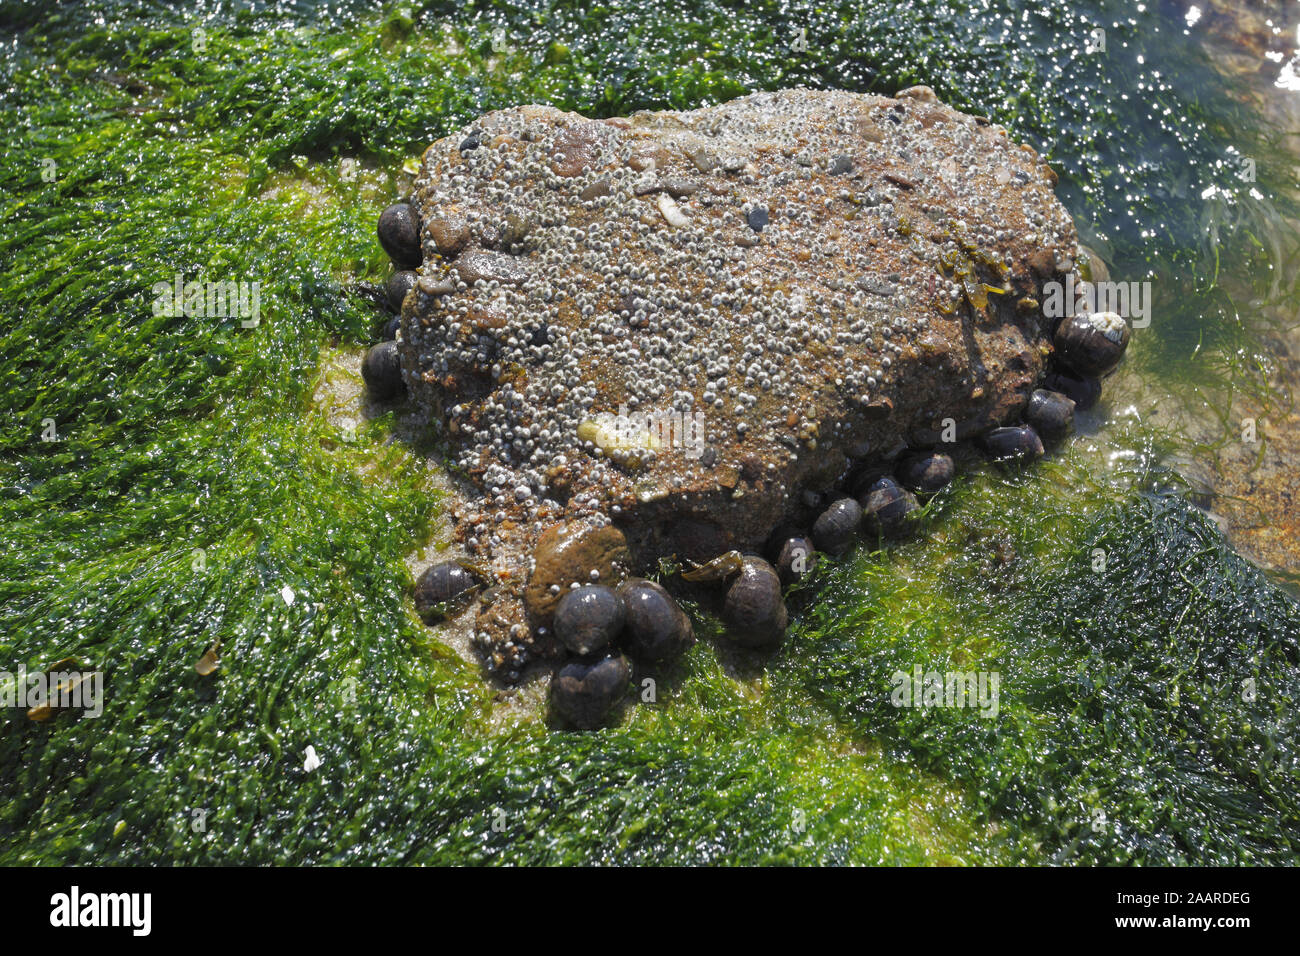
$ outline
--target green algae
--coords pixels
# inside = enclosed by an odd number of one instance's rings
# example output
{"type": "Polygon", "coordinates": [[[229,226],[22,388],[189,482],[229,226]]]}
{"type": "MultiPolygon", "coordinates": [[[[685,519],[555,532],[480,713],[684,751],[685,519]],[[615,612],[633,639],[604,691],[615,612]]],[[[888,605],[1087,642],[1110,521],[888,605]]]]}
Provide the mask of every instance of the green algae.
{"type": "Polygon", "coordinates": [[[719,648],[716,621],[697,613],[703,640],[618,727],[588,735],[549,731],[537,714],[503,725],[480,675],[431,636],[409,608],[406,555],[426,542],[439,505],[422,464],[390,443],[391,415],[343,435],[314,402],[322,356],[371,341],[376,317],[346,288],[385,273],[372,225],[424,145],[489,109],[532,99],[599,115],[705,103],[795,83],[888,92],[922,81],[955,105],[990,116],[1049,157],[1086,236],[1125,277],[1158,276],[1161,318],[1135,340],[1133,361],[1166,382],[1259,383],[1254,331],[1220,278],[1254,286],[1271,211],[1252,200],[1228,159],[1252,125],[1170,19],[1106,3],[1061,10],[1002,1],[982,20],[957,3],[444,4],[254,7],[105,2],[55,8],[0,3],[15,31],[0,61],[0,200],[8,227],[0,237],[0,368],[0,669],[39,668],[70,655],[105,671],[105,713],[34,724],[12,711],[0,727],[0,862],[631,862],[664,863],[1294,862],[1300,812],[1295,795],[1296,606],[1238,557],[1150,464],[1151,434],[1124,435],[1141,459],[1117,481],[1081,449],[1024,475],[967,478],[929,510],[922,538],[827,566],[791,599],[794,621],[786,646],[769,658],[719,648]],[[1001,673],[1001,713],[891,707],[890,674],[914,666],[1001,673]],[[188,279],[259,281],[262,321],[153,314],[151,287],[179,272],[188,279]],[[1083,41],[1102,23],[1114,56],[1088,58],[1083,41]],[[220,670],[200,678],[193,662],[219,640],[220,670]],[[1240,217],[1196,198],[1213,183],[1240,217]],[[1205,215],[1225,224],[1208,248],[1205,215]],[[308,745],[323,765],[303,770],[308,745]]]}

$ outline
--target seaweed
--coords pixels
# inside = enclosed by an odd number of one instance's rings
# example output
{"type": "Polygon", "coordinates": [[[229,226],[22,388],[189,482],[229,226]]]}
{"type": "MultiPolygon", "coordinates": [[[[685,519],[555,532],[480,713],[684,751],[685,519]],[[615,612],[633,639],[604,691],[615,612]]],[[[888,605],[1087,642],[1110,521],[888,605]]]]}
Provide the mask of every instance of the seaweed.
{"type": "MultiPolygon", "coordinates": [[[[439,504],[428,461],[392,438],[391,414],[344,435],[314,402],[324,357],[366,345],[375,317],[351,287],[384,277],[373,225],[380,209],[407,188],[420,149],[489,109],[531,100],[597,115],[700,104],[798,83],[888,93],[919,82],[1036,146],[1062,175],[1060,193],[1114,270],[1160,276],[1164,310],[1133,357],[1168,382],[1258,382],[1256,331],[1236,303],[1278,253],[1257,238],[1286,208],[1261,205],[1234,176],[1228,147],[1264,155],[1245,112],[1165,12],[1097,2],[1070,10],[999,0],[981,17],[957,2],[701,3],[181,3],[115,0],[39,5],[2,1],[8,41],[0,58],[0,308],[0,668],[39,670],[70,655],[105,673],[105,712],[32,721],[15,709],[0,726],[0,860],[6,863],[761,862],[765,863],[1295,861],[1295,605],[1273,583],[1232,555],[1207,521],[1179,499],[1096,482],[1097,467],[1074,453],[1024,476],[968,479],[926,511],[927,538],[823,568],[793,599],[796,615],[786,647],[772,657],[735,656],[707,611],[694,615],[705,640],[658,682],[658,698],[597,735],[548,731],[536,700],[503,716],[478,672],[430,634],[410,607],[407,556],[429,543],[439,504]],[[891,708],[889,673],[910,661],[1004,673],[1001,716],[891,708]],[[156,308],[155,285],[181,281],[258,283],[261,320],[156,308]],[[1083,42],[1102,23],[1117,57],[1092,58],[1083,42]],[[220,663],[204,676],[194,663],[216,645],[220,663]],[[1110,555],[1105,575],[1090,572],[1094,546],[1110,555]],[[1219,208],[1196,199],[1214,184],[1219,208]],[[307,745],[323,763],[305,770],[307,745]]],[[[1289,165],[1260,163],[1263,191],[1289,165]]]]}

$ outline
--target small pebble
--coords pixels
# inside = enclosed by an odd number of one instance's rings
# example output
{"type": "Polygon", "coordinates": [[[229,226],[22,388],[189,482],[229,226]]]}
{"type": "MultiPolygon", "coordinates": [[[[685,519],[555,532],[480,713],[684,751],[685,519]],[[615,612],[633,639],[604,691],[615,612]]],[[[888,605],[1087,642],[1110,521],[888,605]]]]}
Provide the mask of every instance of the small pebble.
{"type": "Polygon", "coordinates": [[[607,177],[603,177],[589,184],[578,196],[583,201],[589,201],[612,194],[612,187],[611,180],[607,177]]]}

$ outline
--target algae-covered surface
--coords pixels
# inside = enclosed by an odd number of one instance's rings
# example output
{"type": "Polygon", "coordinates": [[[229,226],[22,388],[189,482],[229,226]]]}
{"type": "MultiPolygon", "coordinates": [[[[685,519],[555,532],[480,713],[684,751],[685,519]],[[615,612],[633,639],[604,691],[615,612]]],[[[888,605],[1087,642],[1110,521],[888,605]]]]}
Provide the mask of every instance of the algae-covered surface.
{"type": "Polygon", "coordinates": [[[68,657],[103,673],[103,714],[63,712],[39,722],[12,706],[0,718],[0,863],[1297,863],[1300,840],[1300,614],[1293,596],[1300,555],[1288,523],[1295,425],[1294,137],[1284,99],[1296,24],[1177,3],[719,2],[408,4],[4,3],[0,77],[0,670],[38,672],[68,657]],[[920,82],[960,109],[987,116],[1039,150],[1061,175],[1058,193],[1115,278],[1152,283],[1152,314],[1098,408],[1061,452],[1027,472],[975,471],[935,501],[915,539],[826,563],[790,596],[791,632],[775,654],[752,658],[722,649],[716,622],[695,608],[700,643],[614,726],[586,735],[548,727],[540,694],[492,687],[451,636],[423,626],[410,605],[412,567],[437,549],[443,475],[436,446],[415,440],[401,412],[361,404],[356,360],[383,320],[353,287],[387,274],[373,228],[379,211],[408,188],[419,152],[487,110],[535,101],[602,117],[644,108],[686,108],[792,84],[889,93],[920,82]],[[998,674],[997,708],[895,707],[892,675],[916,670],[998,674]],[[191,281],[258,282],[260,322],[158,309],[155,285],[191,281]],[[215,644],[220,666],[201,676],[194,663],[215,644]]]}

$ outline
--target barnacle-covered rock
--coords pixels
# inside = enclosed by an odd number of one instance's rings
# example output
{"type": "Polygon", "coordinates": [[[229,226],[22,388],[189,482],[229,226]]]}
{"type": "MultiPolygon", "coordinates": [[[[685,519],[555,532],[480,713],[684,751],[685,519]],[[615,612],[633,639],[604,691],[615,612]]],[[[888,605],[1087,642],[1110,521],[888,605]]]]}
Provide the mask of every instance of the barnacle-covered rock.
{"type": "Polygon", "coordinates": [[[450,508],[455,534],[474,557],[490,563],[499,585],[498,607],[480,610],[479,635],[487,649],[510,643],[512,663],[532,652],[550,611],[538,596],[590,569],[575,567],[558,576],[534,549],[557,521],[616,527],[625,535],[632,571],[650,570],[661,559],[704,561],[729,550],[758,549],[782,521],[801,522],[804,492],[834,489],[862,450],[938,442],[950,423],[959,440],[1018,419],[1051,354],[1050,325],[1032,304],[1044,301],[1043,285],[1075,273],[1076,232],[1052,190],[1056,176],[1030,148],[1013,143],[1003,128],[952,109],[920,87],[893,97],[799,89],[759,94],[689,112],[650,112],[599,120],[532,105],[489,113],[426,150],[412,201],[422,228],[420,280],[403,302],[403,364],[416,402],[441,429],[469,488],[450,508]]]}

